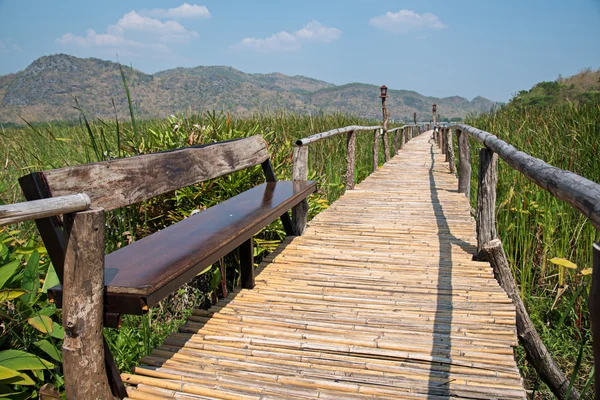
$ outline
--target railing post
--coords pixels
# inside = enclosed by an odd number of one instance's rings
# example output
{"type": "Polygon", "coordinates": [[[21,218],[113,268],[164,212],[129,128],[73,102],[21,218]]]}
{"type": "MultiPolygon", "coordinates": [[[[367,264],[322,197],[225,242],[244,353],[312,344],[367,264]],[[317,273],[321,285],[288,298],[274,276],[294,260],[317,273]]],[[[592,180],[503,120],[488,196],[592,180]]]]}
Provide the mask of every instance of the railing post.
{"type": "MultiPolygon", "coordinates": [[[[295,181],[308,179],[308,146],[295,146],[293,154],[293,162],[292,179],[295,181]]],[[[295,235],[300,235],[304,232],[307,223],[308,205],[308,201],[305,199],[292,209],[292,224],[295,235]]]]}
{"type": "Polygon", "coordinates": [[[356,135],[355,131],[347,132],[347,138],[346,171],[346,181],[345,186],[346,190],[351,190],[354,188],[355,172],[355,157],[356,139],[356,135]]]}
{"type": "Polygon", "coordinates": [[[446,141],[445,128],[442,127],[439,132],[440,136],[441,150],[444,155],[446,154],[446,141]]]}
{"type": "Polygon", "coordinates": [[[471,162],[470,147],[468,138],[468,134],[459,130],[458,133],[459,161],[459,178],[458,189],[459,193],[463,193],[470,200],[470,191],[471,169],[471,162]]]}
{"type": "Polygon", "coordinates": [[[379,130],[375,128],[374,132],[373,149],[373,172],[377,171],[378,167],[378,163],[379,145],[379,130]]]}
{"type": "Polygon", "coordinates": [[[388,162],[390,157],[389,144],[387,135],[389,114],[386,106],[387,92],[387,88],[384,84],[380,89],[381,93],[380,97],[382,101],[382,111],[383,117],[382,134],[384,154],[384,161],[388,162]]]}
{"type": "Polygon", "coordinates": [[[63,307],[62,316],[65,335],[62,350],[66,398],[71,399],[113,399],[106,372],[103,335],[104,299],[105,220],[103,208],[65,215],[65,231],[68,236],[64,265],[63,288],[63,307]]]}
{"type": "Polygon", "coordinates": [[[482,249],[484,245],[497,237],[495,215],[496,191],[498,179],[497,164],[498,166],[498,156],[492,151],[486,148],[482,148],[479,152],[478,194],[477,197],[477,216],[476,221],[477,243],[477,254],[476,258],[479,260],[486,260],[485,255],[482,249]]]}
{"type": "Polygon", "coordinates": [[[406,137],[408,129],[406,127],[401,130],[400,149],[404,148],[404,147],[406,143],[406,137]]]}
{"type": "Polygon", "coordinates": [[[397,155],[399,148],[399,130],[395,130],[397,131],[394,131],[394,137],[393,150],[393,154],[394,156],[397,155]]]}
{"type": "Polygon", "coordinates": [[[447,131],[447,160],[449,164],[449,168],[451,173],[454,174],[456,171],[454,156],[454,151],[452,134],[452,130],[448,128],[447,131]]]}
{"type": "MultiPolygon", "coordinates": [[[[593,353],[596,366],[600,366],[600,243],[593,243],[593,256],[592,283],[588,300],[589,309],[591,320],[593,353]]],[[[595,374],[596,399],[600,398],[600,373],[595,374]]]]}

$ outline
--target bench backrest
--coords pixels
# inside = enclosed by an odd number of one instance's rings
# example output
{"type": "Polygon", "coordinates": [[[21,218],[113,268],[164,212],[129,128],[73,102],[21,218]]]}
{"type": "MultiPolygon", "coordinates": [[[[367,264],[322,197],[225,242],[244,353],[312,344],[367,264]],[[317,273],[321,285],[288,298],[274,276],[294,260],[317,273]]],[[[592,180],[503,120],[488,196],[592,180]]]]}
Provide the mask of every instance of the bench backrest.
{"type": "MultiPolygon", "coordinates": [[[[91,198],[91,207],[103,208],[107,211],[137,203],[168,192],[261,164],[267,181],[276,181],[270,162],[266,143],[260,134],[252,137],[149,154],[33,173],[20,178],[19,182],[27,201],[79,193],[85,193],[91,198]]],[[[57,217],[36,219],[36,224],[51,260],[62,284],[64,259],[66,246],[62,223],[57,217]]]]}
{"type": "Polygon", "coordinates": [[[38,173],[48,192],[45,197],[52,197],[85,192],[91,198],[92,206],[111,210],[143,201],[162,194],[260,164],[269,159],[269,154],[264,139],[258,135],[247,138],[192,147],[113,160],[51,170],[38,173]]]}

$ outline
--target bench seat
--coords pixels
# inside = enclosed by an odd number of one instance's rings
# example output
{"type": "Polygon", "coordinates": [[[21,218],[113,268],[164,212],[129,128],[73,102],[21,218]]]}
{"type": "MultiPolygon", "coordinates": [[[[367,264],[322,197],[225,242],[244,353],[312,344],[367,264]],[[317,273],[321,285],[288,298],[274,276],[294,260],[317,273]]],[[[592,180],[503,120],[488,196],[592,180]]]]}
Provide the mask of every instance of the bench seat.
{"type": "MultiPolygon", "coordinates": [[[[105,257],[105,313],[122,314],[142,314],[204,269],[238,247],[268,225],[316,191],[316,183],[312,181],[281,181],[262,184],[118,250],[105,257]]],[[[50,297],[61,307],[62,288],[58,286],[49,290],[50,297]]]]}

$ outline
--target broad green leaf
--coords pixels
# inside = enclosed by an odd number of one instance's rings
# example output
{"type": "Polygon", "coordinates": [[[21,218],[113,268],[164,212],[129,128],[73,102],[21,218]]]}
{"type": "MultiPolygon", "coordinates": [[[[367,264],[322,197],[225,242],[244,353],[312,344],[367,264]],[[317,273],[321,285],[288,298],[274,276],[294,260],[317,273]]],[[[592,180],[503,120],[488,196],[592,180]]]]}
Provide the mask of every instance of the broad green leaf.
{"type": "Polygon", "coordinates": [[[12,300],[28,293],[26,290],[20,289],[6,289],[4,290],[0,290],[0,302],[12,300]]]}
{"type": "Polygon", "coordinates": [[[0,267],[0,289],[4,287],[5,283],[12,277],[19,266],[19,262],[18,260],[14,260],[0,267]]]}
{"type": "Polygon", "coordinates": [[[53,287],[59,284],[60,282],[55,270],[52,264],[50,263],[42,288],[42,293],[47,293],[48,289],[53,287]]]}
{"type": "Polygon", "coordinates": [[[35,385],[35,383],[28,374],[24,373],[25,372],[20,372],[17,376],[9,378],[0,382],[10,384],[27,385],[32,386],[30,385],[35,385]]]}
{"type": "Polygon", "coordinates": [[[41,332],[47,334],[51,334],[53,330],[53,322],[49,316],[43,315],[38,315],[28,319],[28,323],[41,332]]]}
{"type": "Polygon", "coordinates": [[[19,371],[24,370],[36,370],[54,368],[53,364],[34,355],[21,350],[8,349],[0,352],[0,366],[1,366],[19,371]]]}
{"type": "Polygon", "coordinates": [[[562,258],[553,258],[548,261],[552,262],[554,264],[565,267],[571,269],[577,269],[577,265],[574,263],[566,259],[562,258]]]}
{"type": "Polygon", "coordinates": [[[580,271],[580,274],[585,276],[587,275],[591,275],[593,271],[593,269],[591,268],[585,268],[580,271]]]}
{"type": "Polygon", "coordinates": [[[27,302],[31,302],[37,296],[37,292],[40,286],[39,269],[39,255],[37,251],[34,251],[30,256],[24,271],[23,279],[21,287],[29,292],[29,294],[21,299],[27,302]]]}
{"type": "Polygon", "coordinates": [[[62,362],[62,355],[60,350],[54,345],[47,340],[42,340],[33,344],[37,346],[44,352],[50,356],[50,357],[59,362],[62,362]]]}
{"type": "Polygon", "coordinates": [[[4,257],[8,254],[9,250],[7,246],[2,243],[0,243],[0,259],[4,259],[4,257]]]}
{"type": "Polygon", "coordinates": [[[55,322],[53,322],[52,327],[52,331],[51,336],[58,339],[64,339],[64,336],[65,332],[63,327],[55,322]]]}
{"type": "Polygon", "coordinates": [[[0,381],[1,381],[18,376],[20,373],[17,371],[0,365],[0,381]]]}

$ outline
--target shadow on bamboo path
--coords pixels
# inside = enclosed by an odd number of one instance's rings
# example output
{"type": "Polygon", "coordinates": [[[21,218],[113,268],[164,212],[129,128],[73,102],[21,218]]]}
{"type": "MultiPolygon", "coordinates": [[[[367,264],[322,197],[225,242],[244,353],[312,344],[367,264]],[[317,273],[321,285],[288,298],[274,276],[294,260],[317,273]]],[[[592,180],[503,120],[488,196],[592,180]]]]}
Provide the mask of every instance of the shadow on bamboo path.
{"type": "Polygon", "coordinates": [[[438,149],[427,142],[429,132],[407,143],[399,154],[313,219],[303,236],[289,238],[258,267],[254,290],[238,290],[208,310],[196,310],[179,332],[172,335],[137,367],[134,374],[122,374],[132,398],[161,397],[251,399],[424,399],[439,400],[451,398],[488,399],[524,399],[525,394],[511,347],[517,344],[514,305],[495,280],[489,264],[471,260],[475,250],[475,226],[467,199],[456,191],[457,183],[438,149]]]}

